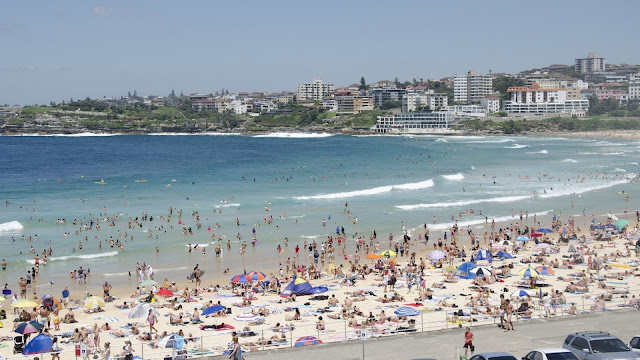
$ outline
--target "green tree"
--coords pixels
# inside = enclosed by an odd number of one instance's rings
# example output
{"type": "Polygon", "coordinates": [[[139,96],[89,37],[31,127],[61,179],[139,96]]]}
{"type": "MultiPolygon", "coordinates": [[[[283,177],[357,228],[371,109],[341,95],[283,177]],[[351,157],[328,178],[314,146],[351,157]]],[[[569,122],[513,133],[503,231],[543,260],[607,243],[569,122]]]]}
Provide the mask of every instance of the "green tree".
{"type": "Polygon", "coordinates": [[[361,90],[365,90],[366,88],[366,82],[364,76],[362,76],[360,80],[360,84],[359,89],[361,90]]]}

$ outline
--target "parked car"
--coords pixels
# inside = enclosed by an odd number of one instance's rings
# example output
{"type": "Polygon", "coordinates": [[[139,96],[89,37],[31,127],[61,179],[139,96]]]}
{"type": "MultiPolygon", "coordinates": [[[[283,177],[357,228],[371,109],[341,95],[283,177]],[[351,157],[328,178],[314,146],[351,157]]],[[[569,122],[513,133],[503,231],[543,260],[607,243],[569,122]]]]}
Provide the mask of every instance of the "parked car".
{"type": "Polygon", "coordinates": [[[579,360],[577,356],[569,350],[561,348],[549,348],[545,349],[539,349],[531,351],[525,356],[521,360],[579,360]]]}
{"type": "Polygon", "coordinates": [[[563,344],[562,347],[572,352],[581,360],[630,360],[628,359],[640,360],[640,354],[635,353],[623,342],[618,338],[606,332],[592,331],[590,332],[579,332],[568,335],[563,344]]]}
{"type": "Polygon", "coordinates": [[[517,358],[511,354],[504,352],[488,352],[486,353],[480,353],[473,356],[468,360],[517,360],[517,358]]]}
{"type": "Polygon", "coordinates": [[[629,344],[629,348],[634,352],[640,354],[640,335],[635,335],[631,340],[629,344]]]}

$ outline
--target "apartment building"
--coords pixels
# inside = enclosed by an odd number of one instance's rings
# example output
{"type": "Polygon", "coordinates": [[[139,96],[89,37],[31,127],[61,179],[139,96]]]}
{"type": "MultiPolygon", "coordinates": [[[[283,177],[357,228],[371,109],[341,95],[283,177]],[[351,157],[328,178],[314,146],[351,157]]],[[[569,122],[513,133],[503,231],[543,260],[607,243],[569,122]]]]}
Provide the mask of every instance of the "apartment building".
{"type": "Polygon", "coordinates": [[[575,99],[569,100],[567,97],[567,89],[558,88],[552,89],[541,89],[535,84],[529,87],[512,87],[508,89],[510,100],[503,103],[503,110],[509,113],[524,114],[547,114],[551,113],[577,115],[582,116],[588,110],[589,104],[588,100],[584,99],[575,99]]]}
{"type": "Polygon", "coordinates": [[[344,96],[337,96],[335,97],[337,108],[337,114],[357,114],[364,111],[374,110],[373,99],[369,96],[364,96],[346,95],[344,96]]]}
{"type": "Polygon", "coordinates": [[[575,59],[575,71],[578,73],[589,73],[605,71],[606,67],[605,58],[601,57],[598,57],[596,53],[589,53],[587,58],[583,58],[575,59]]]}
{"type": "Polygon", "coordinates": [[[640,100],[640,74],[636,74],[634,75],[630,75],[629,80],[629,88],[628,95],[630,100],[640,100]]]}
{"type": "Polygon", "coordinates": [[[493,95],[480,99],[480,103],[487,113],[496,113],[500,111],[500,100],[497,96],[493,95]]]}
{"type": "Polygon", "coordinates": [[[321,79],[315,79],[310,83],[304,83],[298,84],[296,96],[298,101],[322,101],[323,98],[331,94],[335,89],[334,84],[324,84],[321,79]]]}
{"type": "Polygon", "coordinates": [[[390,88],[380,88],[372,89],[368,91],[368,95],[372,97],[375,107],[379,107],[386,101],[402,101],[403,94],[407,94],[405,89],[398,89],[394,87],[390,88]]]}
{"type": "Polygon", "coordinates": [[[416,93],[414,92],[405,94],[402,98],[402,112],[409,112],[416,111],[416,109],[423,107],[427,107],[432,110],[442,109],[448,106],[448,98],[446,94],[434,93],[434,90],[429,90],[425,93],[416,93]]]}
{"type": "Polygon", "coordinates": [[[483,98],[492,94],[492,78],[491,74],[485,75],[478,74],[474,71],[470,71],[465,75],[455,75],[453,80],[454,84],[454,101],[467,104],[478,103],[483,98]]]}
{"type": "Polygon", "coordinates": [[[422,113],[403,113],[383,116],[379,116],[375,125],[371,127],[371,131],[379,133],[424,133],[444,130],[450,128],[450,114],[447,112],[424,112],[422,113]]]}

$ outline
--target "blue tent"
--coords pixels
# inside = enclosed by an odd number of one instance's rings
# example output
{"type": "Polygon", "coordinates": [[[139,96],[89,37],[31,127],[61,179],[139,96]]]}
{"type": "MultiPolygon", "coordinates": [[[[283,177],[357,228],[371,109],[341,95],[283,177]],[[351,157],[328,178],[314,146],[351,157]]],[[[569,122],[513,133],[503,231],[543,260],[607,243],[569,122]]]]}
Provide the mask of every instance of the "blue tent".
{"type": "Polygon", "coordinates": [[[472,279],[476,277],[477,276],[469,271],[475,267],[476,267],[476,265],[470,262],[466,262],[459,266],[455,272],[454,275],[463,279],[472,279]]]}
{"type": "Polygon", "coordinates": [[[509,259],[514,257],[514,256],[506,252],[501,251],[501,252],[496,253],[495,256],[500,258],[509,259]]]}
{"type": "Polygon", "coordinates": [[[313,287],[310,292],[312,294],[318,294],[323,293],[328,291],[328,288],[324,286],[316,286],[318,287],[313,287]]]}
{"type": "Polygon", "coordinates": [[[29,355],[36,354],[47,353],[51,352],[52,346],[52,338],[44,334],[40,334],[34,338],[24,347],[23,351],[23,355],[29,355]]]}
{"type": "Polygon", "coordinates": [[[491,261],[492,257],[491,253],[485,249],[480,249],[477,253],[474,258],[475,261],[486,260],[487,260],[491,261]]]}
{"type": "Polygon", "coordinates": [[[313,288],[309,282],[301,278],[296,278],[287,286],[281,294],[281,297],[288,297],[294,294],[297,295],[304,295],[311,294],[313,288]]]}

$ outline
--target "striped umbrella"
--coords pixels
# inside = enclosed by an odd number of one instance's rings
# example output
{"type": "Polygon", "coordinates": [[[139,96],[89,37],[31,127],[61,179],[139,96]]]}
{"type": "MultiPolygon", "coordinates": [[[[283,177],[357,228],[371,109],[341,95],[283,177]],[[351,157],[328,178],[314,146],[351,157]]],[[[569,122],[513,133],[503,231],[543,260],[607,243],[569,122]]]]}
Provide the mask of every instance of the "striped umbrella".
{"type": "Polygon", "coordinates": [[[393,256],[397,256],[397,253],[395,251],[391,250],[386,250],[379,254],[382,256],[390,257],[393,256]]]}
{"type": "MultiPolygon", "coordinates": [[[[508,240],[503,240],[498,243],[505,246],[513,246],[514,244],[514,243],[508,240]]],[[[528,240],[526,237],[521,236],[519,237],[514,240],[518,241],[518,238],[524,238],[528,240]]],[[[524,240],[519,240],[522,241],[524,240]]],[[[524,241],[526,241],[525,239],[524,241]]]]}
{"type": "Polygon", "coordinates": [[[304,336],[306,337],[302,337],[297,340],[294,346],[296,347],[303,346],[319,344],[322,344],[322,341],[317,338],[313,336],[304,336]]]}
{"type": "Polygon", "coordinates": [[[12,305],[15,308],[31,308],[36,307],[39,305],[37,303],[31,300],[27,299],[20,299],[13,302],[12,305]]]}
{"type": "Polygon", "coordinates": [[[434,250],[436,251],[433,251],[428,255],[430,259],[436,261],[444,258],[446,255],[443,251],[439,250],[434,250]]]}
{"type": "Polygon", "coordinates": [[[15,330],[13,330],[17,333],[25,335],[28,334],[32,334],[37,333],[43,328],[43,324],[36,322],[38,321],[32,321],[28,322],[25,322],[17,326],[15,330]]]}
{"type": "Polygon", "coordinates": [[[484,267],[476,267],[472,269],[469,272],[481,277],[488,276],[492,275],[491,274],[491,270],[484,267]]]}
{"type": "Polygon", "coordinates": [[[240,274],[242,275],[237,275],[231,278],[231,282],[234,283],[247,284],[251,282],[251,280],[245,275],[244,275],[240,274]]]}
{"type": "Polygon", "coordinates": [[[541,275],[552,275],[556,272],[551,268],[546,266],[540,266],[536,268],[535,267],[536,272],[540,274],[541,275]]]}
{"type": "Polygon", "coordinates": [[[239,321],[245,321],[247,322],[256,321],[262,317],[258,315],[254,315],[250,313],[243,313],[245,314],[240,314],[234,317],[234,320],[239,321]]]}
{"type": "Polygon", "coordinates": [[[177,334],[173,334],[164,338],[158,342],[157,347],[160,348],[168,348],[181,349],[185,347],[185,339],[177,334]]]}
{"type": "Polygon", "coordinates": [[[266,275],[264,273],[257,271],[251,271],[245,276],[249,279],[255,281],[260,281],[266,279],[266,275]]]}
{"type": "Polygon", "coordinates": [[[415,316],[419,315],[419,311],[412,307],[407,306],[403,306],[395,310],[394,313],[399,316],[415,316]]]}
{"type": "Polygon", "coordinates": [[[531,295],[528,290],[521,289],[516,291],[512,293],[511,293],[510,297],[527,297],[531,296],[531,295]]]}
{"type": "Polygon", "coordinates": [[[529,267],[519,271],[519,275],[521,275],[526,278],[536,277],[539,275],[536,270],[529,267]]]}
{"type": "Polygon", "coordinates": [[[91,296],[86,298],[84,304],[86,309],[96,309],[105,305],[104,300],[103,298],[96,296],[91,296]]]}
{"type": "Polygon", "coordinates": [[[492,249],[501,250],[505,249],[506,247],[506,246],[500,243],[493,243],[491,246],[492,249]]]}
{"type": "Polygon", "coordinates": [[[558,230],[558,233],[564,234],[568,234],[573,232],[572,231],[570,228],[566,227],[562,227],[562,228],[558,230]]]}
{"type": "Polygon", "coordinates": [[[537,246],[536,247],[540,249],[550,249],[551,246],[547,243],[539,243],[535,245],[537,246]]]}

